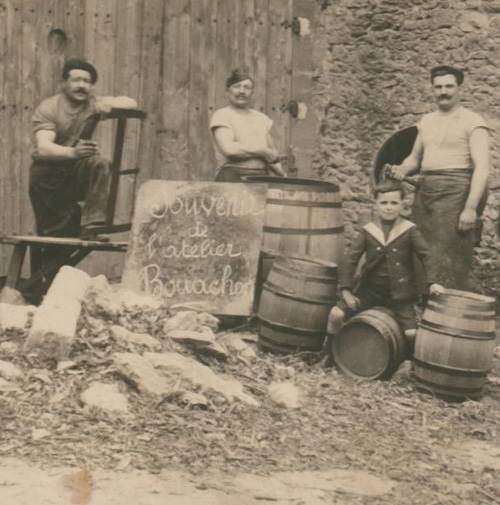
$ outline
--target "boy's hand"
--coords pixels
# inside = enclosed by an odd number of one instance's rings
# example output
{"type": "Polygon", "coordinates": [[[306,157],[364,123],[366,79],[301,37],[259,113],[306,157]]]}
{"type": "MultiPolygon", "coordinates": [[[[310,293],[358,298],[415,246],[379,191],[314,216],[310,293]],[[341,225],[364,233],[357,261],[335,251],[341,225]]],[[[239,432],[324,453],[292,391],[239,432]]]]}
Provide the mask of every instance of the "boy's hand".
{"type": "Polygon", "coordinates": [[[429,287],[429,291],[431,295],[437,295],[444,294],[445,288],[439,284],[435,283],[429,287]]]}
{"type": "Polygon", "coordinates": [[[349,309],[354,310],[359,306],[360,302],[359,298],[353,295],[351,291],[346,289],[343,289],[341,293],[343,299],[349,308],[349,309]]]}

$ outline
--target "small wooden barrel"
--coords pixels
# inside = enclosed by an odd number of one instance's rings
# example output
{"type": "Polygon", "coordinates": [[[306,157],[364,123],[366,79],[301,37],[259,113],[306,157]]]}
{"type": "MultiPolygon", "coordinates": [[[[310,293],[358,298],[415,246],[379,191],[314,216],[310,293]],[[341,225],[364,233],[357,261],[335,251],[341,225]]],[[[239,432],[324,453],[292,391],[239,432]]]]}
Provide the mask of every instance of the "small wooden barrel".
{"type": "Polygon", "coordinates": [[[298,351],[318,351],[322,349],[330,310],[336,304],[337,278],[337,266],[333,263],[302,256],[287,257],[277,256],[274,260],[273,264],[262,290],[258,312],[259,324],[259,348],[284,353],[290,353],[298,351]]]}
{"type": "Polygon", "coordinates": [[[269,176],[271,177],[246,177],[247,182],[267,183],[268,187],[265,216],[263,248],[284,255],[305,255],[336,263],[340,262],[343,252],[343,227],[341,199],[338,186],[329,182],[316,180],[269,176]]]}
{"type": "Polygon", "coordinates": [[[476,399],[481,398],[485,381],[491,366],[495,341],[495,300],[492,298],[462,291],[447,289],[443,294],[431,296],[425,310],[416,336],[414,356],[416,381],[419,388],[426,389],[438,395],[453,398],[465,398],[476,399]]]}
{"type": "Polygon", "coordinates": [[[358,314],[348,320],[331,340],[331,348],[333,357],[336,364],[343,372],[352,377],[371,380],[388,378],[395,372],[407,355],[407,347],[404,334],[391,311],[382,307],[374,307],[358,314]]]}

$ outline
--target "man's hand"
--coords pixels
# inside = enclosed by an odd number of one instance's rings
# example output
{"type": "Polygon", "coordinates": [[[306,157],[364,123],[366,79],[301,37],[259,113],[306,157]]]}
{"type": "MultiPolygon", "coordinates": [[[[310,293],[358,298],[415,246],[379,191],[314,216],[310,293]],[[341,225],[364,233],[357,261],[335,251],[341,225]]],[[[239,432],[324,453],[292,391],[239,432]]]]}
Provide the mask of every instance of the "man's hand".
{"type": "Polygon", "coordinates": [[[343,289],[341,293],[343,299],[347,305],[351,310],[356,310],[360,303],[360,299],[353,295],[351,291],[347,289],[343,289]]]}
{"type": "Polygon", "coordinates": [[[98,149],[96,141],[86,140],[78,140],[78,141],[74,148],[75,152],[75,157],[78,159],[92,156],[98,154],[98,149]]]}
{"type": "Polygon", "coordinates": [[[458,225],[458,231],[467,231],[472,230],[475,226],[477,215],[476,209],[465,207],[460,215],[458,225]]]}
{"type": "Polygon", "coordinates": [[[273,164],[271,164],[269,166],[271,170],[275,175],[280,176],[285,176],[287,175],[282,166],[281,162],[273,164]]]}
{"type": "Polygon", "coordinates": [[[407,176],[406,170],[400,165],[391,165],[387,163],[387,164],[384,165],[384,170],[387,176],[388,177],[396,180],[401,181],[407,176]]]}
{"type": "Polygon", "coordinates": [[[445,289],[442,285],[435,283],[429,287],[429,291],[430,295],[439,295],[444,294],[445,290],[445,289]]]}

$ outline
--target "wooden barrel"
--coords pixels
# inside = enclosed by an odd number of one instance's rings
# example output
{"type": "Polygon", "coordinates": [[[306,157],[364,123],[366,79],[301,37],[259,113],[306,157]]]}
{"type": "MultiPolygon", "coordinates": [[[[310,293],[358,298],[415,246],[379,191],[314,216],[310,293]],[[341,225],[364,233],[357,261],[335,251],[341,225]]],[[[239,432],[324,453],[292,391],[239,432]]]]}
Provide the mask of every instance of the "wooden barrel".
{"type": "Polygon", "coordinates": [[[407,356],[407,346],[404,334],[391,311],[382,307],[374,307],[356,315],[347,321],[331,340],[331,349],[335,363],[343,372],[352,377],[371,380],[388,378],[394,373],[407,356]]]}
{"type": "Polygon", "coordinates": [[[467,398],[474,399],[481,398],[485,381],[491,366],[495,344],[495,299],[489,297],[447,288],[443,294],[431,296],[423,314],[415,342],[415,377],[419,388],[428,390],[440,396],[459,399],[467,398]]]}
{"type": "Polygon", "coordinates": [[[323,346],[327,325],[329,312],[336,302],[337,280],[337,266],[333,263],[302,256],[286,257],[277,255],[262,290],[258,311],[259,327],[259,347],[266,350],[284,353],[290,353],[298,351],[320,351],[323,346]]]}
{"type": "Polygon", "coordinates": [[[414,356],[416,381],[419,388],[426,389],[443,397],[476,399],[481,398],[485,381],[491,366],[495,344],[495,302],[493,298],[447,288],[443,294],[431,296],[423,314],[416,338],[414,356]]]}
{"type": "Polygon", "coordinates": [[[247,182],[268,183],[265,217],[263,243],[263,248],[284,255],[305,255],[338,264],[342,258],[343,250],[343,227],[341,201],[338,186],[329,182],[316,180],[269,176],[271,177],[246,177],[247,182]]]}
{"type": "Polygon", "coordinates": [[[267,279],[273,263],[276,253],[265,249],[261,249],[259,256],[258,267],[255,286],[254,297],[254,313],[256,313],[258,309],[261,294],[263,286],[267,279]]]}

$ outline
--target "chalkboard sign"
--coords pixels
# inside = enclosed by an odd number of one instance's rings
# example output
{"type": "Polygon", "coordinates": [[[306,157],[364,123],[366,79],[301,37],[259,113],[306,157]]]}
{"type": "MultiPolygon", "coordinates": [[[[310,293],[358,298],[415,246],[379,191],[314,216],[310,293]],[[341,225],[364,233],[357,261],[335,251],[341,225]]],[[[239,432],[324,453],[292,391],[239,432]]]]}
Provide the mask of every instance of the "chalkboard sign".
{"type": "Polygon", "coordinates": [[[171,308],[180,307],[196,310],[201,310],[216,314],[247,315],[251,313],[265,208],[266,184],[256,184],[150,180],[142,185],[138,194],[122,283],[126,287],[163,301],[171,308]]]}

